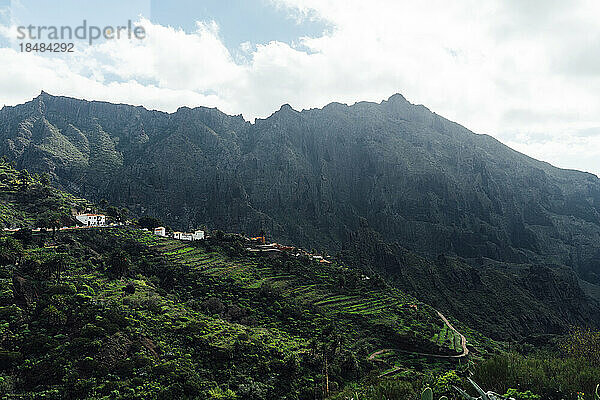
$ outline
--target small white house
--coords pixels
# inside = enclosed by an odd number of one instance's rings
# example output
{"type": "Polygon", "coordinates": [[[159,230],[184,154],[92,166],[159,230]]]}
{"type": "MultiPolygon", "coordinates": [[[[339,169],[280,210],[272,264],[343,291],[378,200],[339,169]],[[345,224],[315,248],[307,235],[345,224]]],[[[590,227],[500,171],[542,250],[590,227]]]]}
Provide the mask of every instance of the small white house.
{"type": "Polygon", "coordinates": [[[191,233],[179,232],[174,232],[173,236],[175,240],[176,239],[181,240],[191,241],[193,240],[193,236],[191,233]]]}
{"type": "Polygon", "coordinates": [[[189,241],[193,241],[193,234],[189,233],[182,233],[181,238],[181,240],[189,241]]]}
{"type": "Polygon", "coordinates": [[[204,231],[200,230],[196,230],[194,233],[178,232],[174,232],[173,234],[173,238],[179,240],[192,241],[197,240],[201,240],[205,238],[204,231]]]}
{"type": "Polygon", "coordinates": [[[162,237],[166,237],[166,231],[165,227],[158,227],[154,229],[154,234],[162,237]]]}
{"type": "Polygon", "coordinates": [[[105,215],[95,214],[81,214],[76,216],[76,219],[80,222],[85,226],[104,226],[106,223],[106,217],[105,215]]]}

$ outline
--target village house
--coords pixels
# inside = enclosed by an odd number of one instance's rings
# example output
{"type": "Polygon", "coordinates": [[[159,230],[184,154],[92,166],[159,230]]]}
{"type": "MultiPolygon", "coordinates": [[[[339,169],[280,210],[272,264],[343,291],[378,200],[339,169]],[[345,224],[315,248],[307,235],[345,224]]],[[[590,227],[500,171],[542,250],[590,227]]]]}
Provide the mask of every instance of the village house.
{"type": "Polygon", "coordinates": [[[105,226],[106,222],[106,217],[105,215],[97,214],[81,214],[76,216],[76,219],[80,222],[85,226],[105,226]]]}
{"type": "Polygon", "coordinates": [[[258,237],[254,237],[249,239],[254,242],[263,244],[263,246],[266,242],[266,240],[265,236],[260,236],[258,237]]]}
{"type": "Polygon", "coordinates": [[[193,233],[180,232],[178,231],[173,233],[173,238],[179,240],[191,241],[198,240],[203,240],[205,237],[205,232],[201,230],[197,230],[193,233]]]}
{"type": "Polygon", "coordinates": [[[193,236],[191,233],[179,232],[174,232],[173,234],[173,238],[179,240],[191,241],[193,240],[193,236]]]}
{"type": "Polygon", "coordinates": [[[162,237],[166,237],[166,231],[165,227],[158,227],[154,229],[154,234],[162,237]]]}

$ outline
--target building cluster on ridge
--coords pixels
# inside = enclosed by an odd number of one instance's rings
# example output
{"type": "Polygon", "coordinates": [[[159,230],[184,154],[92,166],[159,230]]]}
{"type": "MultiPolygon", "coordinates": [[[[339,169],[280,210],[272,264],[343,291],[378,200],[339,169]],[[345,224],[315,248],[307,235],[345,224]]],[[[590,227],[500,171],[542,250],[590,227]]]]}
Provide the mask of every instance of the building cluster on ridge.
{"type": "MultiPolygon", "coordinates": [[[[196,230],[192,233],[182,232],[177,231],[172,233],[172,238],[174,239],[188,241],[202,240],[205,239],[205,232],[202,230],[196,230]]],[[[154,229],[154,234],[158,236],[164,237],[168,237],[165,227],[158,227],[154,229]]]]}
{"type": "MultiPolygon", "coordinates": [[[[250,252],[271,253],[279,253],[284,252],[292,255],[296,257],[304,256],[320,263],[330,264],[331,262],[321,255],[313,254],[298,248],[291,246],[287,246],[276,243],[267,243],[265,235],[261,231],[261,236],[250,238],[242,236],[251,245],[245,249],[250,252]]],[[[154,235],[165,238],[169,237],[177,240],[188,241],[204,240],[206,238],[204,230],[196,230],[192,233],[176,231],[168,234],[165,227],[160,226],[153,229],[154,235]]],[[[88,213],[76,215],[76,219],[86,227],[101,226],[106,226],[106,216],[101,214],[95,214],[88,213]]]]}
{"type": "MultiPolygon", "coordinates": [[[[280,253],[284,252],[290,254],[295,257],[306,257],[317,262],[325,264],[331,264],[331,261],[321,255],[312,254],[296,247],[283,245],[278,243],[267,243],[265,235],[250,238],[242,235],[238,235],[249,243],[249,245],[246,249],[247,251],[257,253],[280,253]]],[[[158,227],[153,230],[154,235],[166,238],[168,237],[179,240],[188,241],[202,240],[206,238],[204,230],[197,230],[193,233],[179,232],[175,232],[168,234],[165,227],[158,227]]]]}
{"type": "Polygon", "coordinates": [[[106,224],[106,216],[101,214],[95,214],[88,213],[84,214],[80,214],[75,216],[75,218],[85,226],[105,226],[106,224]]]}
{"type": "Polygon", "coordinates": [[[267,244],[265,236],[260,236],[253,238],[245,238],[250,242],[251,246],[246,248],[247,251],[261,253],[271,253],[269,252],[279,253],[284,252],[292,255],[295,257],[299,257],[304,256],[320,263],[331,264],[331,262],[321,255],[312,254],[306,251],[296,247],[283,245],[278,243],[271,243],[267,244]]]}

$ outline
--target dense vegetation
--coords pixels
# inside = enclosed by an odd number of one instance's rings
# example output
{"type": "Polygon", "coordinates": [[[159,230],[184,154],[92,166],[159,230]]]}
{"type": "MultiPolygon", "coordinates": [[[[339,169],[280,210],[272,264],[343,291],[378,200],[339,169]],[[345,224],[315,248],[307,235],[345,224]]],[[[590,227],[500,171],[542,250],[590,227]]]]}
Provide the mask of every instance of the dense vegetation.
{"type": "MultiPolygon", "coordinates": [[[[504,352],[505,346],[490,340],[449,316],[453,324],[468,338],[470,356],[461,358],[460,334],[444,323],[434,309],[393,287],[382,276],[336,262],[329,264],[286,253],[254,253],[247,251],[248,241],[243,236],[215,231],[209,240],[190,243],[161,238],[133,226],[33,232],[27,228],[39,223],[38,213],[54,211],[68,222],[70,208],[90,205],[48,186],[43,177],[32,177],[3,162],[2,218],[18,215],[19,231],[0,234],[0,396],[29,396],[33,398],[248,399],[417,399],[426,385],[437,395],[457,399],[456,386],[469,389],[466,378],[472,376],[485,387],[518,399],[575,399],[578,392],[592,393],[600,370],[600,333],[580,328],[564,338],[551,336],[540,342],[513,344],[512,352],[504,352]],[[27,188],[21,183],[27,175],[27,188]]],[[[150,228],[159,221],[144,217],[141,224],[150,228]]]]}
{"type": "MultiPolygon", "coordinates": [[[[10,215],[2,214],[3,219],[20,215],[10,224],[25,226],[17,232],[8,232],[0,237],[0,394],[5,395],[23,394],[44,398],[232,398],[247,399],[286,398],[314,399],[342,392],[346,386],[367,387],[376,382],[378,374],[401,365],[404,379],[417,387],[422,377],[454,370],[456,362],[451,359],[431,363],[414,352],[434,353],[445,356],[459,354],[463,349],[434,310],[386,284],[378,275],[366,276],[359,270],[284,253],[262,255],[246,251],[246,238],[216,232],[210,240],[192,243],[164,239],[132,227],[30,232],[41,220],[36,216],[53,211],[68,224],[71,208],[87,205],[3,163],[3,210],[11,210],[10,215]],[[369,354],[386,347],[411,352],[392,361],[370,359],[369,354]]],[[[468,335],[474,351],[484,354],[498,346],[474,332],[468,335]]],[[[144,217],[142,225],[154,225],[157,221],[144,217]]]]}
{"type": "Polygon", "coordinates": [[[255,235],[263,229],[274,239],[331,252],[355,250],[348,260],[362,257],[365,225],[379,236],[381,247],[367,265],[402,282],[404,274],[420,267],[402,261],[423,257],[432,277],[401,288],[422,300],[452,313],[460,310],[461,319],[495,338],[522,337],[534,332],[565,332],[573,322],[599,326],[600,210],[600,181],[592,174],[561,170],[518,153],[484,135],[478,135],[396,95],[380,104],[362,102],[351,106],[332,104],[320,109],[297,112],[287,105],[267,119],[250,124],[238,116],[229,116],[211,108],[181,109],[171,115],[136,107],[55,97],[44,93],[29,103],[0,110],[0,151],[20,166],[39,173],[46,172],[66,190],[97,202],[104,198],[139,215],[153,215],[176,229],[188,229],[204,224],[225,230],[255,235]],[[490,288],[492,284],[505,290],[512,289],[524,294],[510,297],[510,313],[490,288]],[[473,301],[465,301],[463,275],[482,285],[473,301]],[[456,272],[449,275],[436,261],[441,254],[459,260],[456,272]],[[436,296],[438,282],[446,283],[445,296],[436,296]],[[485,304],[485,316],[481,316],[480,302],[485,304]]]}
{"type": "Polygon", "coordinates": [[[420,256],[397,243],[389,244],[368,226],[364,226],[351,245],[346,246],[338,255],[350,264],[361,266],[367,271],[374,269],[388,277],[396,286],[409,293],[424,293],[426,301],[439,309],[495,338],[503,339],[525,337],[538,333],[555,333],[568,330],[570,326],[590,326],[598,317],[599,309],[588,302],[586,294],[579,286],[577,277],[570,268],[556,265],[551,266],[538,263],[500,263],[487,259],[471,260],[449,255],[439,255],[435,260],[420,256]]]}
{"type": "Polygon", "coordinates": [[[29,174],[27,170],[18,171],[5,159],[0,159],[0,228],[7,228],[38,227],[51,229],[74,224],[71,210],[85,210],[88,202],[50,187],[50,178],[48,174],[36,175],[29,174]]]}
{"type": "MultiPolygon", "coordinates": [[[[0,298],[2,393],[26,393],[53,398],[71,397],[176,398],[319,398],[326,393],[334,394],[348,385],[364,385],[369,376],[382,372],[382,367],[367,355],[383,347],[455,355],[455,341],[436,340],[446,327],[431,309],[422,303],[417,311],[402,305],[415,302],[375,278],[364,281],[359,273],[341,266],[330,266],[283,255],[275,258],[245,254],[238,237],[223,237],[192,246],[166,239],[162,240],[133,228],[109,228],[61,232],[55,240],[35,234],[29,243],[22,243],[10,235],[0,239],[1,253],[17,256],[2,258],[0,298]]],[[[426,372],[434,374],[454,369],[456,363],[451,360],[428,364],[424,358],[405,356],[396,360],[408,382],[421,380],[426,372]]],[[[480,352],[485,352],[492,342],[481,341],[480,352]]],[[[475,349],[481,337],[472,336],[475,349]]]]}

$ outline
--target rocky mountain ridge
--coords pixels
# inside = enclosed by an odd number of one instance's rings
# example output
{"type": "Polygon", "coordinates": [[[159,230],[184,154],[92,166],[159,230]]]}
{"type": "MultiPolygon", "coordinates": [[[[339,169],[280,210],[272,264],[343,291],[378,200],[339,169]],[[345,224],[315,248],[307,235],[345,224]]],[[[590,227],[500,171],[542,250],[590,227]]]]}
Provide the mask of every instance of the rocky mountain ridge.
{"type": "MultiPolygon", "coordinates": [[[[80,100],[42,94],[28,103],[0,110],[0,153],[15,161],[18,167],[51,174],[57,186],[96,202],[106,197],[107,201],[129,208],[134,214],[158,216],[175,228],[186,229],[204,224],[228,231],[255,234],[264,229],[271,238],[334,253],[360,252],[365,246],[365,228],[377,234],[380,253],[369,258],[367,267],[387,271],[391,276],[400,277],[406,267],[400,262],[383,262],[398,257],[400,247],[433,263],[442,255],[455,259],[482,275],[489,270],[501,281],[535,294],[538,289],[531,285],[549,271],[572,271],[572,277],[559,280],[558,289],[575,294],[576,307],[547,311],[560,322],[545,330],[543,321],[519,329],[519,317],[531,312],[525,308],[510,325],[512,331],[559,330],[577,320],[598,324],[596,293],[600,282],[600,179],[589,173],[559,169],[510,149],[490,136],[476,134],[397,94],[380,103],[360,102],[350,106],[334,102],[320,109],[297,111],[286,105],[269,117],[249,123],[240,116],[229,116],[216,109],[183,107],[170,114],[132,106],[80,100]],[[537,279],[525,278],[533,271],[537,279]]],[[[562,295],[554,290],[539,294],[542,303],[558,302],[562,295]]],[[[437,290],[436,282],[414,285],[413,294],[422,289],[437,290]]],[[[502,312],[498,303],[490,300],[491,311],[502,312]]],[[[439,299],[438,308],[457,299],[439,299]]],[[[469,316],[475,305],[464,309],[469,316]]]]}

